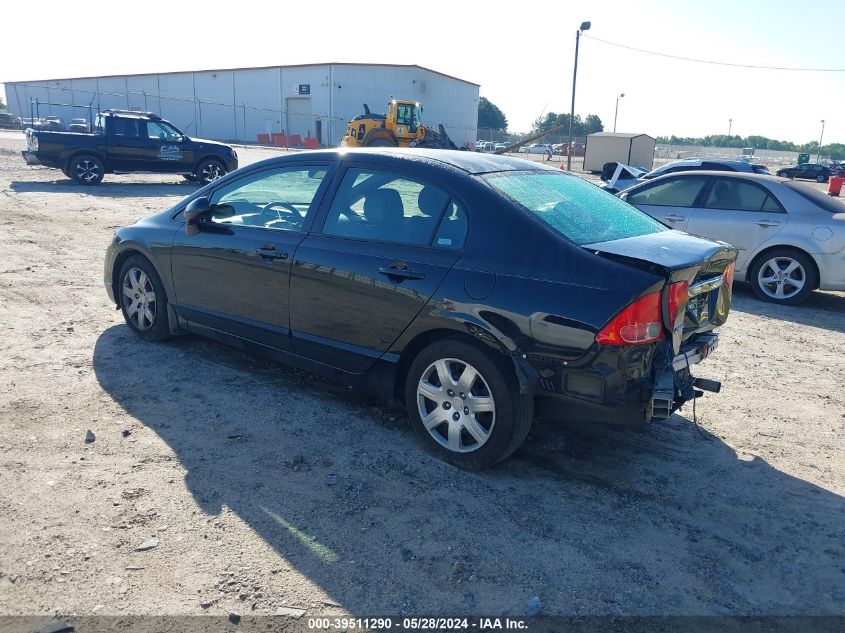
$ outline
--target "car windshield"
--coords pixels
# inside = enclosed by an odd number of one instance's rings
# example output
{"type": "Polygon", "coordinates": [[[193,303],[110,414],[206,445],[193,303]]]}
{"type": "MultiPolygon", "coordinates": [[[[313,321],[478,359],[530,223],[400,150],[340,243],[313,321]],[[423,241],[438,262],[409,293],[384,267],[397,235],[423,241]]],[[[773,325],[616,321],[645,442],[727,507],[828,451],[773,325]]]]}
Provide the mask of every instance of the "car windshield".
{"type": "Polygon", "coordinates": [[[807,184],[787,181],[782,184],[787,187],[804,198],[822,209],[831,213],[845,213],[845,204],[844,204],[825,194],[821,191],[807,184]]]}
{"type": "Polygon", "coordinates": [[[660,232],[668,229],[648,215],[596,186],[577,177],[557,172],[506,172],[488,175],[486,181],[497,190],[533,213],[560,233],[577,244],[581,245],[614,240],[660,232]]]}

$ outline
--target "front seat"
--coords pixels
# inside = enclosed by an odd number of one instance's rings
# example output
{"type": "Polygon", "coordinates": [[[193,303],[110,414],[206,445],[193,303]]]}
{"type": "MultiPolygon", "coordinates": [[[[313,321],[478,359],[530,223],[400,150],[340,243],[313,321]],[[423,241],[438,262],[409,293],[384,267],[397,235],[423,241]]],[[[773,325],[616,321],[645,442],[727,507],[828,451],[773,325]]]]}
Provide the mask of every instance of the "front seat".
{"type": "Polygon", "coordinates": [[[368,238],[373,239],[391,241],[404,241],[402,236],[405,226],[404,207],[399,192],[393,189],[378,189],[366,195],[364,203],[364,213],[368,227],[368,238]]]}

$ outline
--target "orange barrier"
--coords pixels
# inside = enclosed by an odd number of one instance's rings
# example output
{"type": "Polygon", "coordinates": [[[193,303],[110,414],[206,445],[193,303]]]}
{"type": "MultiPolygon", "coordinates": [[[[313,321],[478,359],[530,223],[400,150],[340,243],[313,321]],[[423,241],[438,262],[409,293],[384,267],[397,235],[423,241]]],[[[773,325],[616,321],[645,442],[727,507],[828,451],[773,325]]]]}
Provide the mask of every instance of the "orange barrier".
{"type": "Polygon", "coordinates": [[[267,145],[271,144],[271,138],[270,134],[258,134],[257,137],[257,143],[265,145],[267,145]]]}
{"type": "Polygon", "coordinates": [[[318,149],[318,138],[303,138],[303,144],[306,149],[318,149]]]}
{"type": "Polygon", "coordinates": [[[301,135],[296,134],[288,136],[288,146],[298,147],[302,145],[302,140],[301,135]]]}
{"type": "Polygon", "coordinates": [[[829,179],[827,194],[833,196],[839,196],[843,186],[845,183],[845,177],[839,176],[831,176],[829,179]]]}
{"type": "Polygon", "coordinates": [[[273,133],[271,136],[272,140],[272,144],[278,147],[284,147],[288,145],[288,139],[286,135],[282,133],[273,133]]]}

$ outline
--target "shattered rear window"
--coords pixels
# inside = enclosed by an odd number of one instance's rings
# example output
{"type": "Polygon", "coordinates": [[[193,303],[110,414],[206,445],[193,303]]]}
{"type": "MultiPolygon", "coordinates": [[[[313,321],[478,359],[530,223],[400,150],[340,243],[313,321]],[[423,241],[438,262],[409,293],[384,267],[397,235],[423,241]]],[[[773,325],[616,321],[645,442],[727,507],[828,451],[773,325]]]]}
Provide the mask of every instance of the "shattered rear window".
{"type": "Polygon", "coordinates": [[[580,245],[621,239],[670,230],[643,212],[596,186],[574,176],[553,172],[503,172],[486,176],[487,182],[498,191],[533,213],[567,238],[580,245]]]}

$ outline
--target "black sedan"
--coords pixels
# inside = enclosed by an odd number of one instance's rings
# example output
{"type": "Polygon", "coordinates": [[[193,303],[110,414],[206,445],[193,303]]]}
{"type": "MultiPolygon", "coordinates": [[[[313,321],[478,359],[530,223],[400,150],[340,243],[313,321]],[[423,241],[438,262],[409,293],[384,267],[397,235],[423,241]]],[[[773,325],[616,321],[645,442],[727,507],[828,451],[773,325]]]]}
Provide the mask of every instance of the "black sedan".
{"type": "Polygon", "coordinates": [[[544,415],[588,422],[642,425],[654,418],[665,418],[703,389],[718,390],[718,382],[692,378],[690,367],[705,358],[719,341],[713,330],[728,318],[736,250],[724,244],[670,230],[644,213],[579,178],[520,159],[441,150],[369,149],[312,152],[275,158],[240,169],[203,188],[174,207],[117,231],[105,259],[105,287],[131,328],[142,340],[157,341],[182,333],[195,332],[404,402],[414,431],[429,451],[462,468],[483,468],[504,459],[519,447],[528,434],[536,406],[544,415]]]}
{"type": "Polygon", "coordinates": [[[820,183],[826,182],[831,177],[837,174],[826,166],[815,163],[806,163],[801,165],[778,169],[775,175],[783,177],[813,180],[820,183]]]}

